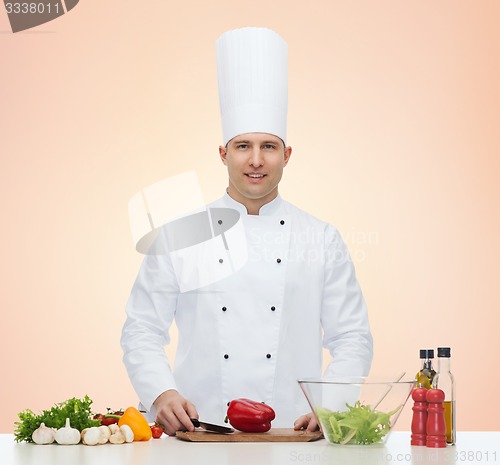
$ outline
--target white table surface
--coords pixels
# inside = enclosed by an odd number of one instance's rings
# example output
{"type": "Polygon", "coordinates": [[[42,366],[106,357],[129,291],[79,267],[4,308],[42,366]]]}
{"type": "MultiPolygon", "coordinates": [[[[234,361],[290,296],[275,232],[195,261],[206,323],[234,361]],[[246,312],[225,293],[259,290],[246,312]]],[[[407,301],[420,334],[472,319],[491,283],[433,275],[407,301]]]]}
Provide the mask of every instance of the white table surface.
{"type": "Polygon", "coordinates": [[[384,446],[331,446],[323,439],[309,443],[192,443],[165,436],[160,439],[121,445],[108,444],[94,447],[81,445],[71,446],[49,445],[42,446],[24,443],[15,443],[12,434],[0,434],[0,465],[148,465],[174,464],[233,465],[319,464],[356,464],[371,465],[404,464],[419,465],[480,464],[500,464],[500,432],[457,432],[457,445],[439,449],[410,446],[410,432],[393,432],[384,446]]]}

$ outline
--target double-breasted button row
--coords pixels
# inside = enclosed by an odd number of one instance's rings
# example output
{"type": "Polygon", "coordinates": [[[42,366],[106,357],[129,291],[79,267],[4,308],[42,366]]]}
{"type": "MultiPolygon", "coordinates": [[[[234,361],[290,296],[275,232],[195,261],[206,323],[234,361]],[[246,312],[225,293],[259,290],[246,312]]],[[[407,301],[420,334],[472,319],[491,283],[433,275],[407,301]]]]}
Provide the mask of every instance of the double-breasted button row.
{"type": "MultiPolygon", "coordinates": [[[[267,353],[266,356],[267,359],[269,359],[273,356],[269,353],[267,353]]],[[[227,360],[228,358],[229,360],[229,356],[228,354],[224,354],[223,358],[227,360]]]]}
{"type": "MultiPolygon", "coordinates": [[[[227,310],[227,307],[225,306],[224,306],[220,309],[224,312],[228,311],[227,310]]],[[[276,307],[275,306],[271,306],[270,309],[270,310],[274,312],[276,309],[276,307]]]]}

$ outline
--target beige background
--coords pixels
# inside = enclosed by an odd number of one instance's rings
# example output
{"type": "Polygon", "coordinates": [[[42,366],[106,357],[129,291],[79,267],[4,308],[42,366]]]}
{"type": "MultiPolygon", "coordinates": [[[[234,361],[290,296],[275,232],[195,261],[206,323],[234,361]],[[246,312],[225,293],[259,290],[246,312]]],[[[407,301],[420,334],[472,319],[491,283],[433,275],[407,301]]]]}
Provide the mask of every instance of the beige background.
{"type": "MultiPolygon", "coordinates": [[[[127,200],[140,189],[173,174],[196,169],[207,202],[221,196],[227,177],[216,150],[221,138],[216,89],[214,40],[225,30],[250,25],[272,27],[290,44],[289,141],[295,150],[281,187],[283,197],[338,227],[348,242],[368,304],[375,342],[374,373],[407,371],[412,376],[419,366],[418,349],[449,344],[453,349],[453,367],[457,380],[459,430],[499,430],[498,416],[488,411],[498,399],[499,257],[499,160],[500,4],[499,0],[337,1],[161,1],[137,2],[82,0],[73,11],[52,22],[25,33],[11,34],[5,11],[0,8],[0,204],[1,220],[0,433],[12,432],[17,412],[26,408],[39,410],[70,397],[91,395],[96,410],[124,407],[138,402],[121,362],[119,339],[124,317],[124,307],[141,260],[132,245],[127,216],[127,200]]],[[[398,429],[409,429],[410,406],[406,407],[398,429]]]]}

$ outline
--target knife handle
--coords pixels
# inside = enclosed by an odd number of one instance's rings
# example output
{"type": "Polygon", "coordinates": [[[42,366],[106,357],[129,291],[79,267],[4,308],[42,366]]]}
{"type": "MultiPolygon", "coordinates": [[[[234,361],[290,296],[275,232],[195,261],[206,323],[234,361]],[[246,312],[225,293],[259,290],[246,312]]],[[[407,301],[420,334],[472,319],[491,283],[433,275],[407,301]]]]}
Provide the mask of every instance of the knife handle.
{"type": "Polygon", "coordinates": [[[194,418],[190,418],[191,421],[195,427],[200,427],[200,424],[198,420],[194,418]]]}

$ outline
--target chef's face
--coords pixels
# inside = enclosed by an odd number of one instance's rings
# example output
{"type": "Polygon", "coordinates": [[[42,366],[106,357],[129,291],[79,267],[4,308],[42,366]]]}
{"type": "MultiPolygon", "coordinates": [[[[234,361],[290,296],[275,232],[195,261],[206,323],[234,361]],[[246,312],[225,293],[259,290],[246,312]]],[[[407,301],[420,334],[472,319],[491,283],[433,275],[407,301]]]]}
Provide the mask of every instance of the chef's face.
{"type": "Polygon", "coordinates": [[[278,193],[278,185],[282,176],[283,168],[287,165],[292,151],[291,147],[286,147],[279,137],[264,133],[246,133],[231,139],[226,146],[220,146],[219,151],[222,162],[228,167],[229,185],[228,194],[236,200],[246,206],[249,214],[258,214],[260,207],[274,199],[278,193]]]}

